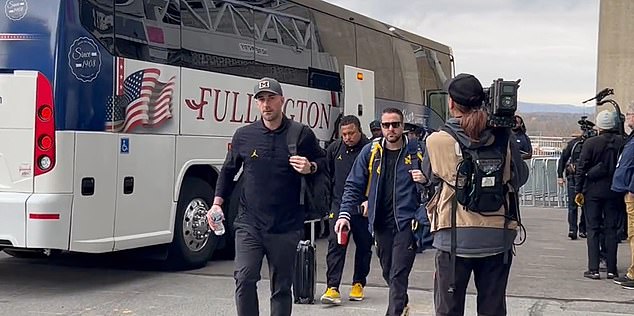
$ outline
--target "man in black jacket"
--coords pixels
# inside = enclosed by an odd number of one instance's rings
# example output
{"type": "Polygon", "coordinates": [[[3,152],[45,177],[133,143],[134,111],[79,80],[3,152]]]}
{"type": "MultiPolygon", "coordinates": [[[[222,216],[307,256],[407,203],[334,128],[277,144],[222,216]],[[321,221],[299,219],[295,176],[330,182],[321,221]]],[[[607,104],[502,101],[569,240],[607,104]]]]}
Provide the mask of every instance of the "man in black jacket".
{"type": "Polygon", "coordinates": [[[234,224],[236,249],[234,277],[236,282],[235,298],[238,316],[259,315],[257,289],[263,257],[267,257],[271,284],[270,315],[281,316],[290,316],[292,309],[292,295],[291,290],[296,248],[303,233],[305,210],[300,204],[300,185],[302,176],[319,172],[322,167],[325,171],[324,152],[312,131],[307,126],[303,126],[296,149],[298,155],[291,156],[288,145],[287,136],[291,124],[298,124],[285,117],[282,111],[284,100],[281,86],[275,79],[263,78],[256,84],[254,94],[262,119],[238,129],[233,136],[230,148],[219,176],[213,205],[207,214],[209,225],[215,230],[213,215],[223,213],[222,206],[230,195],[233,188],[233,179],[242,167],[245,179],[240,198],[238,214],[234,224]]]}
{"type": "Polygon", "coordinates": [[[584,207],[581,207],[581,217],[579,220],[578,205],[574,202],[575,194],[575,182],[574,177],[576,168],[583,144],[586,138],[584,133],[583,135],[578,136],[568,142],[561,155],[558,164],[557,172],[558,176],[558,182],[560,186],[567,184],[568,206],[568,218],[569,230],[568,237],[573,240],[577,239],[577,233],[579,233],[579,237],[586,238],[586,233],[584,207]]]}
{"type": "MultiPolygon", "coordinates": [[[[362,132],[359,119],[351,114],[343,117],[340,123],[340,132],[341,138],[334,142],[327,148],[326,157],[329,175],[332,180],[332,206],[329,218],[333,220],[330,231],[327,258],[327,288],[321,299],[322,304],[341,304],[341,296],[339,291],[345,260],[347,245],[340,245],[334,230],[334,219],[338,218],[345,182],[348,175],[358,154],[365,145],[370,142],[362,132]]],[[[354,266],[353,285],[348,298],[353,301],[361,301],[364,297],[363,290],[366,284],[366,279],[370,269],[372,237],[368,227],[368,217],[361,212],[359,214],[351,216],[351,234],[356,245],[354,266]]]]}
{"type": "Polygon", "coordinates": [[[575,202],[579,205],[585,204],[587,233],[588,261],[588,271],[584,271],[584,277],[600,280],[599,267],[600,253],[599,255],[600,234],[603,233],[605,237],[607,269],[607,279],[613,279],[618,276],[617,269],[617,228],[618,214],[621,209],[622,195],[611,190],[612,179],[615,171],[620,151],[625,141],[616,128],[616,118],[613,112],[605,110],[597,113],[596,124],[600,134],[585,141],[576,171],[576,176],[575,180],[576,190],[575,202]]]}

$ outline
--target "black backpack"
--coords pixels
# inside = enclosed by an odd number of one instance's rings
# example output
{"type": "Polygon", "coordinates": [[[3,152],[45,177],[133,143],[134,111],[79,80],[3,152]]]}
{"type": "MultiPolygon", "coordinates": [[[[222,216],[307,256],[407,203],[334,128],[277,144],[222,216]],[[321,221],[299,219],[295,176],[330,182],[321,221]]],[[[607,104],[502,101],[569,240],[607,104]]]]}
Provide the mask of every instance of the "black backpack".
{"type": "MultiPolygon", "coordinates": [[[[320,168],[315,174],[306,175],[302,175],[300,194],[300,205],[305,205],[305,220],[314,220],[326,218],[331,208],[331,187],[329,175],[327,171],[320,168]]],[[[287,134],[287,144],[291,155],[296,155],[300,135],[305,125],[294,121],[290,121],[287,134]]]]}
{"type": "Polygon", "coordinates": [[[494,142],[490,145],[481,147],[475,150],[464,147],[458,140],[457,136],[454,131],[448,128],[442,128],[448,133],[457,140],[462,152],[463,159],[457,167],[457,179],[453,185],[456,192],[457,201],[471,211],[480,213],[495,212],[499,211],[506,201],[506,196],[508,189],[506,184],[503,179],[505,165],[509,138],[509,134],[505,132],[496,133],[494,142]]]}

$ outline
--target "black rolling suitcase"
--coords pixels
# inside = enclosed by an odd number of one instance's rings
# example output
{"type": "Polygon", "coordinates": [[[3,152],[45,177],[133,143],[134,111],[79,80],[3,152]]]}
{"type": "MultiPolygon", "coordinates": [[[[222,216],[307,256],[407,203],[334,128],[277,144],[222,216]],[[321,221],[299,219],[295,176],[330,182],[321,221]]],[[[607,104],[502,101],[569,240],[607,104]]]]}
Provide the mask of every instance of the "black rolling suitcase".
{"type": "Polygon", "coordinates": [[[293,290],[294,302],[297,304],[313,304],[315,300],[316,274],[316,267],[315,248],[309,240],[303,240],[298,243],[295,262],[295,269],[293,281],[293,290]]]}

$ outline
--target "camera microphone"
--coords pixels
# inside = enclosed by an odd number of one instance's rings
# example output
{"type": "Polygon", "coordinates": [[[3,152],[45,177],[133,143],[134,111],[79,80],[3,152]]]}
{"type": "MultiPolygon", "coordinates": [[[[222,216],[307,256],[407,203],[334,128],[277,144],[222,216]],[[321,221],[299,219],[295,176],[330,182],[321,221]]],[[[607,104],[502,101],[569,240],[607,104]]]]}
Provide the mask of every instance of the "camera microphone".
{"type": "Polygon", "coordinates": [[[582,102],[584,104],[593,100],[601,101],[604,98],[609,95],[612,95],[614,91],[610,88],[604,88],[604,89],[597,93],[594,97],[589,99],[582,102]]]}

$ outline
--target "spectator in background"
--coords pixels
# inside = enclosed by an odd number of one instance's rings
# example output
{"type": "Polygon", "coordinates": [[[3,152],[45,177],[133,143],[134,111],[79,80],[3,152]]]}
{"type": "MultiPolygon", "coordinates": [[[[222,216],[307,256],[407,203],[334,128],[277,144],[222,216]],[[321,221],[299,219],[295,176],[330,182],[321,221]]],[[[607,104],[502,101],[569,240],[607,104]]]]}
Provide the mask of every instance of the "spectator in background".
{"type": "Polygon", "coordinates": [[[372,135],[370,140],[372,140],[377,139],[382,137],[381,123],[379,120],[375,120],[371,122],[369,126],[372,135]]]}
{"type": "Polygon", "coordinates": [[[558,184],[563,187],[567,182],[568,206],[568,220],[569,230],[568,237],[573,240],[577,239],[577,233],[579,233],[579,237],[586,238],[586,233],[584,208],[581,206],[581,218],[579,221],[578,206],[574,201],[575,195],[575,179],[574,179],[576,167],[581,153],[582,146],[586,138],[581,134],[577,134],[576,137],[569,141],[563,151],[560,157],[557,170],[558,178],[558,184]]]}
{"type": "Polygon", "coordinates": [[[526,133],[526,128],[523,119],[519,115],[515,115],[515,127],[511,130],[513,130],[514,138],[517,144],[523,159],[532,159],[532,145],[529,137],[526,133]]]}
{"type": "Polygon", "coordinates": [[[610,189],[617,164],[620,150],[624,142],[616,127],[615,113],[605,110],[598,113],[595,122],[596,126],[599,130],[599,135],[586,140],[581,152],[575,178],[576,191],[575,202],[580,206],[585,204],[586,223],[587,229],[588,270],[584,272],[584,277],[592,279],[600,279],[599,269],[600,257],[600,234],[604,235],[605,239],[607,262],[607,279],[613,279],[618,277],[617,266],[617,227],[618,213],[622,210],[623,194],[615,192],[610,189]]]}

